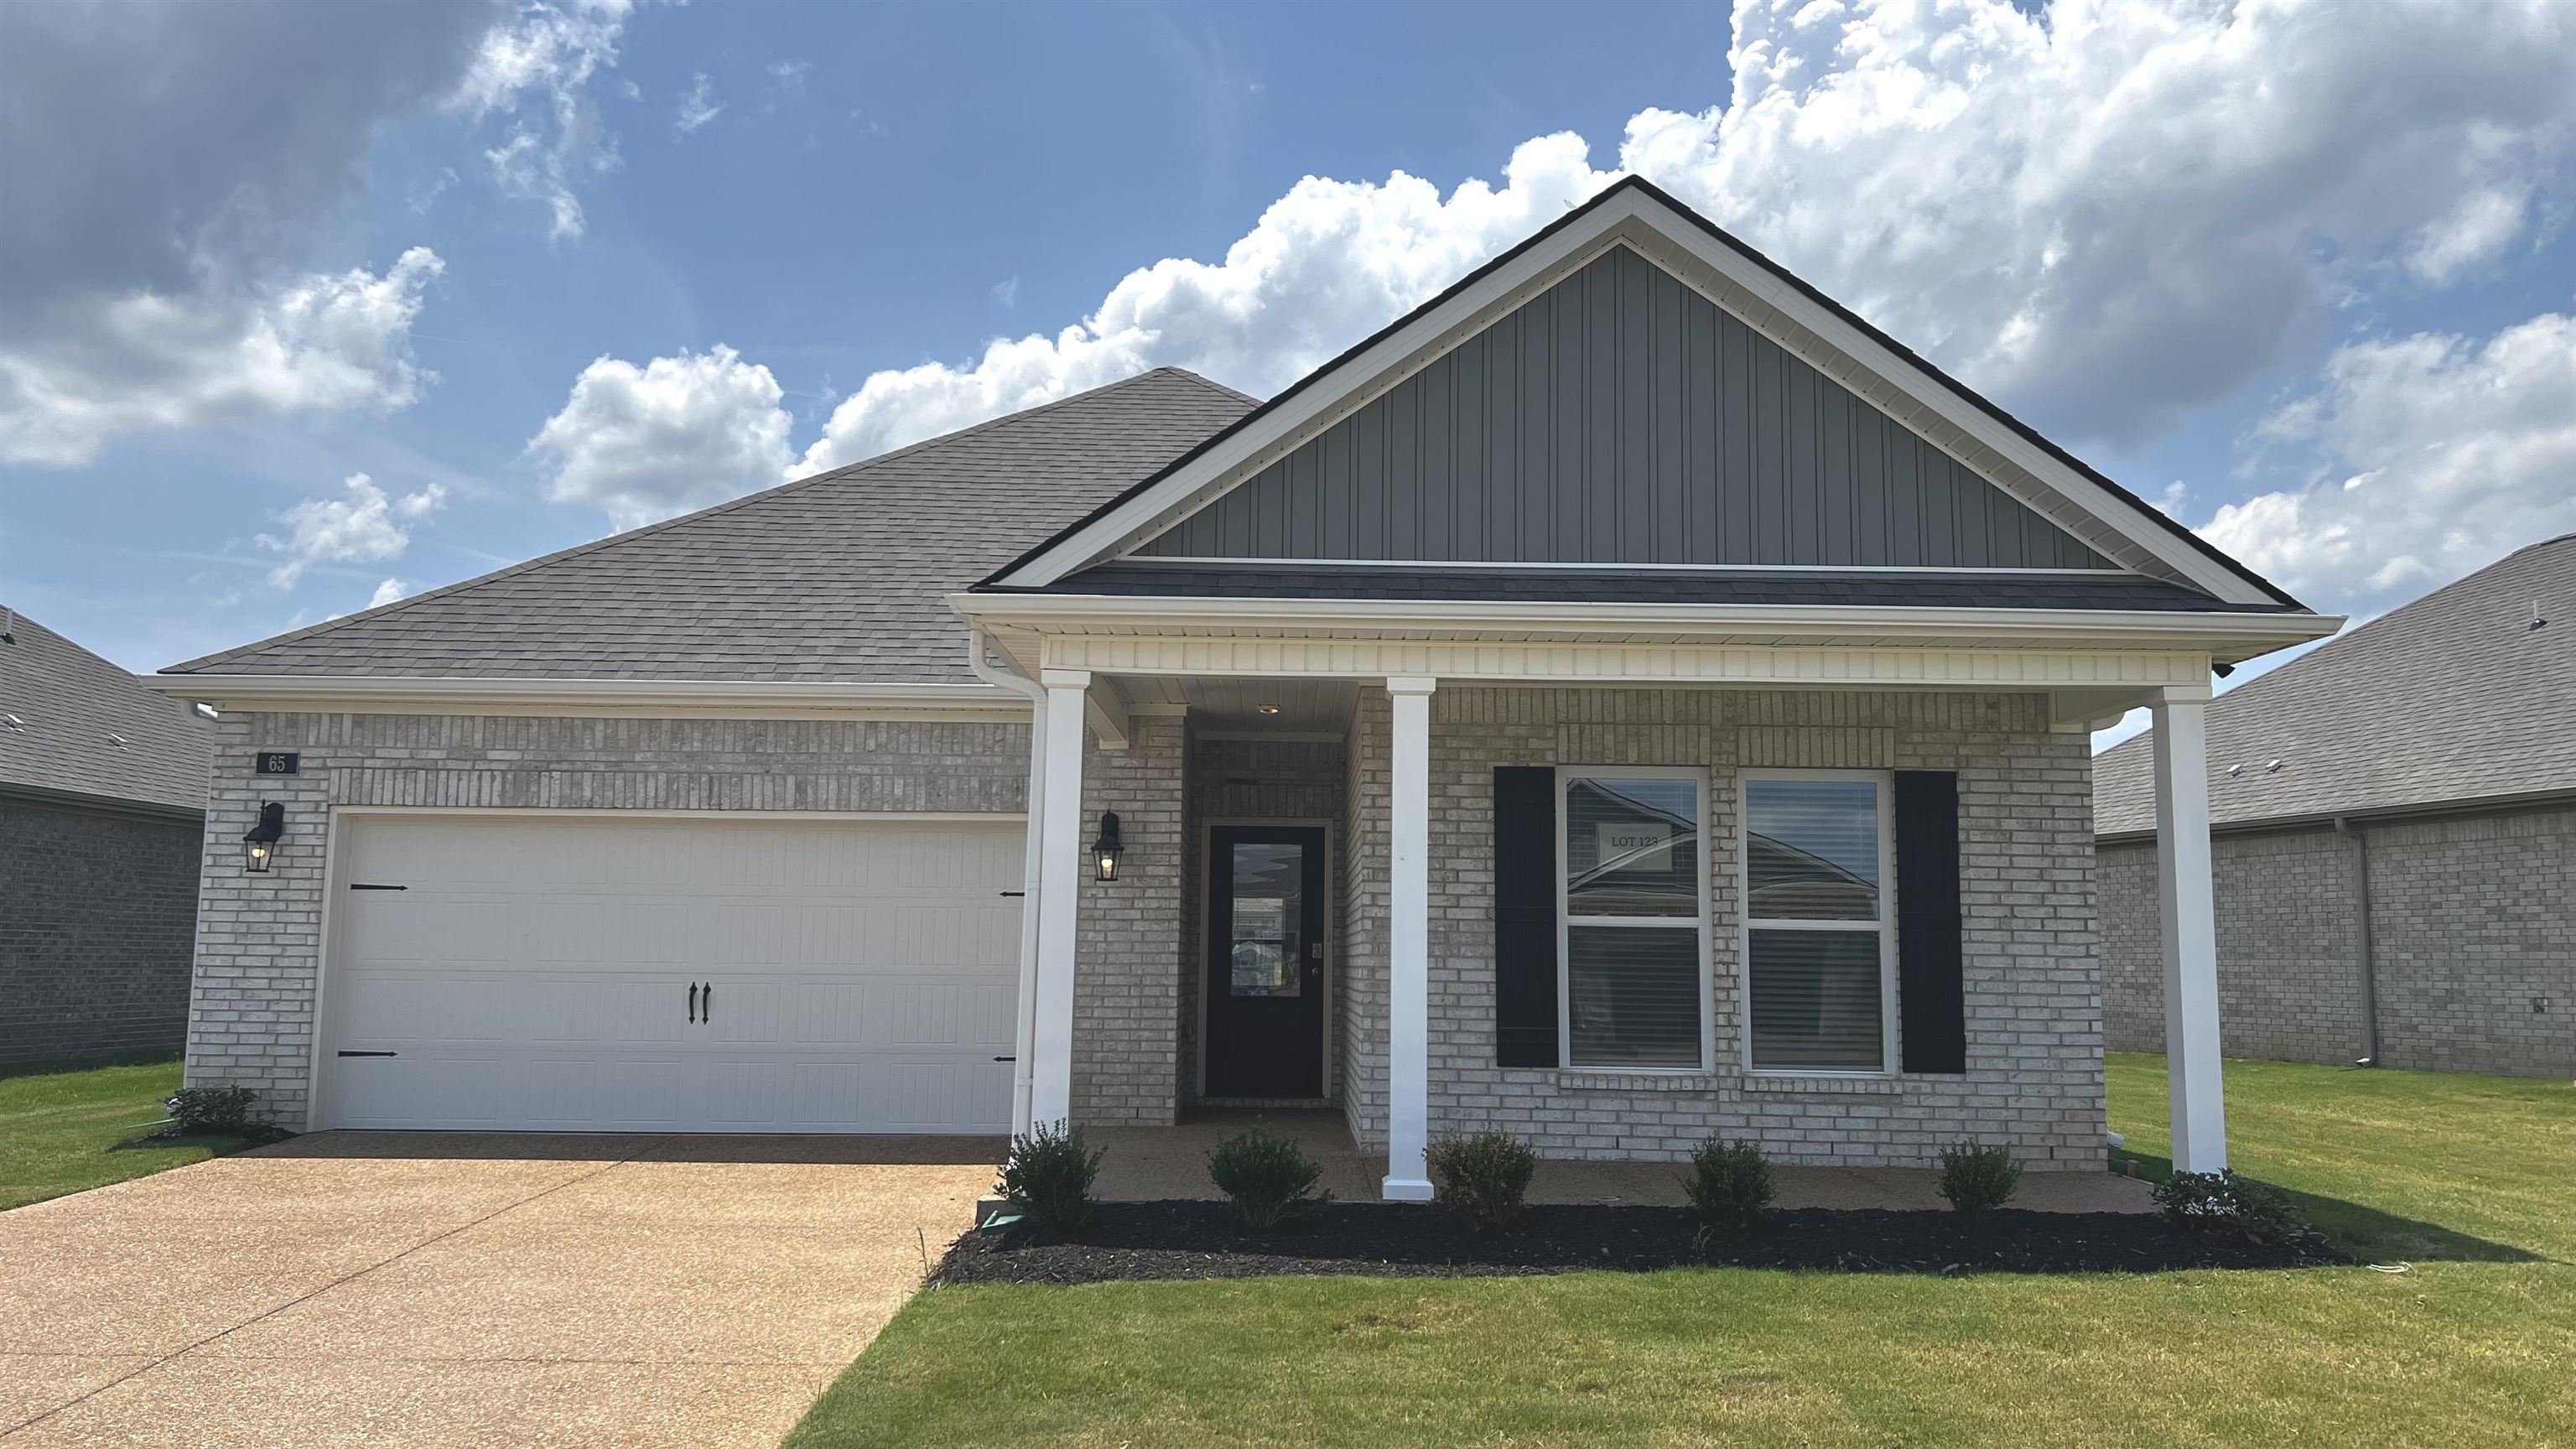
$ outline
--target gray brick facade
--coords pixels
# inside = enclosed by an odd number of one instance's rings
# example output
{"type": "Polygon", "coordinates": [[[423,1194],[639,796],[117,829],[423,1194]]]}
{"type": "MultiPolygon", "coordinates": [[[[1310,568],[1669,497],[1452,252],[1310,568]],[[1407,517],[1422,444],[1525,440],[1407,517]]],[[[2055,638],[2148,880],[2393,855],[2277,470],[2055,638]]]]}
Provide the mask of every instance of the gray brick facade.
{"type": "Polygon", "coordinates": [[[0,984],[0,1062],[40,1061],[178,1048],[184,1040],[201,828],[195,821],[154,814],[89,810],[0,799],[0,984]]]}
{"type": "MultiPolygon", "coordinates": [[[[2223,1043],[2227,1055],[2346,1064],[2365,1052],[2356,852],[2366,847],[2383,1066],[2547,1077],[2576,1074],[2576,810],[2559,809],[2359,823],[2359,841],[2323,828],[2222,835],[2214,841],[2223,1043]]],[[[2127,841],[2101,847],[2108,1040],[2114,1050],[2162,1051],[2164,1033],[2154,845],[2127,841]]]]}
{"type": "MultiPolygon", "coordinates": [[[[1517,1133],[1548,1157],[1676,1158],[1712,1132],[1755,1140],[1781,1162],[1924,1166],[1944,1144],[1967,1139],[2008,1143],[2034,1168],[2100,1168],[2105,1155],[2100,992],[2094,910],[2087,739],[2048,731],[2043,702],[2031,696],[1988,695],[1448,688],[1432,696],[1430,1125],[1435,1135],[1495,1128],[1517,1133]],[[1740,1069],[1736,882],[1737,772],[1748,767],[1948,769],[1959,772],[1969,1069],[1963,1076],[1849,1079],[1755,1076],[1740,1069]],[[1500,1068],[1492,1064],[1492,768],[1501,765],[1697,764],[1710,770],[1712,965],[1717,1061],[1705,1076],[1500,1068]]],[[[1362,1142],[1383,1143],[1389,707],[1383,691],[1365,691],[1350,751],[1352,833],[1344,982],[1345,1112],[1362,1142]]]]}

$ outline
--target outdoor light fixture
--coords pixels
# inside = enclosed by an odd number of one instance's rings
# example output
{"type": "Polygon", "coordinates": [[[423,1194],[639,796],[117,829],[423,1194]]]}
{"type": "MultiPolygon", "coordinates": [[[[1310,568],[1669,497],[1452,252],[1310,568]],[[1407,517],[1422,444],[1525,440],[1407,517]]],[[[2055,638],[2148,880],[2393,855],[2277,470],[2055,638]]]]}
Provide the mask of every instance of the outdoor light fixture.
{"type": "Polygon", "coordinates": [[[1100,833],[1092,847],[1096,862],[1098,879],[1105,882],[1116,880],[1121,844],[1119,817],[1113,812],[1104,812],[1101,821],[1100,833]]]}
{"type": "Polygon", "coordinates": [[[272,802],[261,805],[257,824],[242,837],[245,848],[245,869],[251,873],[266,873],[270,871],[277,844],[284,832],[284,808],[281,803],[272,802]]]}
{"type": "Polygon", "coordinates": [[[1266,716],[1275,716],[1281,714],[1281,706],[1274,704],[1263,704],[1257,706],[1257,712],[1266,716]]]}

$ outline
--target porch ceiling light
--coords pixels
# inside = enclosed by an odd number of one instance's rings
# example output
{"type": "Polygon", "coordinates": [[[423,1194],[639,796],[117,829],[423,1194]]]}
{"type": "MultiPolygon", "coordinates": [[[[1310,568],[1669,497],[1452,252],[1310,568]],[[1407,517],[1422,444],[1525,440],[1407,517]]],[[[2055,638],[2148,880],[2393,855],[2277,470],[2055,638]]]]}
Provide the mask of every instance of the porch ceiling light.
{"type": "Polygon", "coordinates": [[[284,832],[284,807],[281,803],[272,802],[261,805],[257,824],[242,837],[245,848],[245,870],[250,873],[268,873],[272,866],[275,850],[284,832]]]}
{"type": "Polygon", "coordinates": [[[1105,882],[1115,880],[1122,846],[1119,817],[1113,812],[1104,812],[1101,819],[1100,834],[1092,845],[1098,879],[1105,882]]]}
{"type": "Polygon", "coordinates": [[[1274,704],[1262,704],[1255,707],[1258,713],[1267,716],[1275,716],[1281,714],[1281,706],[1274,704]]]}

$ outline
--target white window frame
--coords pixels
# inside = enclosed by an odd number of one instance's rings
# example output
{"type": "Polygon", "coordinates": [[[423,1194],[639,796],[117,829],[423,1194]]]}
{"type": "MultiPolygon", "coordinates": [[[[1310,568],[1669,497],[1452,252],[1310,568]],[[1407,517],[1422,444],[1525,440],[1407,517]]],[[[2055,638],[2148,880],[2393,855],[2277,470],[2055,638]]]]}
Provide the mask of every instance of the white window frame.
{"type": "Polygon", "coordinates": [[[1711,778],[1707,768],[1679,766],[1564,766],[1555,769],[1555,900],[1557,923],[1558,1030],[1561,1070],[1626,1075],[1647,1074],[1687,1076],[1708,1074],[1715,1056],[1713,985],[1710,834],[1711,778]],[[1567,800],[1571,783],[1580,779],[1680,779],[1692,781],[1696,790],[1697,908],[1690,917],[1574,916],[1570,911],[1567,888],[1569,862],[1567,800]],[[1699,1049],[1697,1061],[1685,1067],[1611,1063],[1584,1064],[1573,1061],[1570,1013],[1570,931],[1574,926],[1697,930],[1697,958],[1699,1049]]]}
{"type": "Polygon", "coordinates": [[[1739,999],[1741,1003],[1740,1064],[1746,1074],[1773,1077],[1835,1077],[1883,1079],[1899,1076],[1897,1005],[1896,902],[1891,771],[1775,768],[1741,770],[1738,775],[1736,892],[1739,999]],[[1838,920],[1755,918],[1751,912],[1750,883],[1751,785],[1764,780],[1805,781],[1829,780],[1866,781],[1876,784],[1878,855],[1878,909],[1875,923],[1838,920]],[[1754,930],[1813,930],[1860,934],[1874,924],[1879,940],[1881,1027],[1881,1065],[1871,1070],[1755,1066],[1751,935],[1754,930]]]}

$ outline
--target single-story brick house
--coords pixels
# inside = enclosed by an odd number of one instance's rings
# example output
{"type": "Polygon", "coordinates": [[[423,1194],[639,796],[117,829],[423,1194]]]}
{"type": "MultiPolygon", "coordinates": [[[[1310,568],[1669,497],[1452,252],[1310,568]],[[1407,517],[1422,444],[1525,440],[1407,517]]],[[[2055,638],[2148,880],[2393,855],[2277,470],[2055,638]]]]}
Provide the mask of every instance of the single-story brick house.
{"type": "Polygon", "coordinates": [[[1166,1124],[1198,1103],[1332,1104],[1388,1163],[1387,1196],[1423,1198],[1426,1137],[1495,1126],[1558,1156],[1671,1158],[1711,1131],[1752,1137],[1789,1162],[1916,1165],[1963,1137],[2006,1142],[2037,1167],[2099,1167],[2105,1152],[2088,730],[2142,702],[2173,723],[2166,825],[2185,862],[2169,884],[2182,1161],[2223,1160],[2198,728],[2212,669],[2332,631],[2322,619],[1653,187],[1626,179],[1265,403],[1165,368],[732,503],[174,669],[161,687],[224,707],[212,799],[219,842],[282,806],[271,868],[209,852],[190,1072],[259,1089],[270,1112],[301,1126],[992,1132],[1039,1122],[1166,1124]],[[254,774],[259,751],[293,753],[294,774],[254,774]]]}
{"type": "Polygon", "coordinates": [[[184,704],[144,687],[127,671],[14,610],[0,609],[0,1062],[46,1061],[179,1048],[185,1036],[207,777],[208,729],[184,704]]]}
{"type": "MultiPolygon", "coordinates": [[[[2576,1076],[2576,534],[2535,543],[2218,697],[2208,709],[2207,775],[2215,840],[2218,967],[2226,1052],[2233,1056],[2551,1077],[2576,1076]]],[[[2098,758],[2096,806],[2108,1041],[2113,1049],[2152,1050],[2162,1041],[2152,740],[2142,735],[2098,758]]]]}

